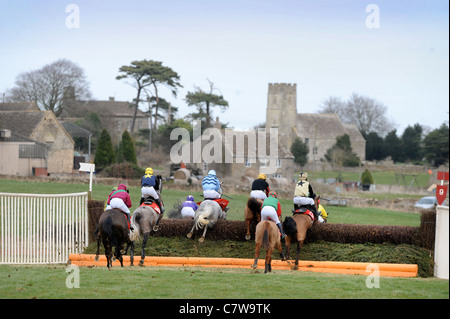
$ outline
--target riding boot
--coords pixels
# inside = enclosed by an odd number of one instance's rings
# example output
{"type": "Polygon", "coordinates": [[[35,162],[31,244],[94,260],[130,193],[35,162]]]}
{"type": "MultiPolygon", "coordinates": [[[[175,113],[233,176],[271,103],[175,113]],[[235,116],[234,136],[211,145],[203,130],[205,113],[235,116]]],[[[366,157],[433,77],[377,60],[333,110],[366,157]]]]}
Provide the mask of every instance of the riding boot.
{"type": "Polygon", "coordinates": [[[281,224],[282,223],[277,223],[279,224],[276,224],[281,234],[281,239],[284,240],[284,239],[286,236],[286,235],[283,230],[281,224]]]}
{"type": "Polygon", "coordinates": [[[144,196],[143,198],[142,196],[140,200],[140,205],[142,205],[142,204],[145,200],[144,196]]]}

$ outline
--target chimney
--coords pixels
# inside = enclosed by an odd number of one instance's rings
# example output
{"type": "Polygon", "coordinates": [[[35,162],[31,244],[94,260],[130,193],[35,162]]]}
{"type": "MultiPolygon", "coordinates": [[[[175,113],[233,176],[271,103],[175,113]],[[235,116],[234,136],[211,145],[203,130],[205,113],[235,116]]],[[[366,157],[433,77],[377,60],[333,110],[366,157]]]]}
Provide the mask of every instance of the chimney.
{"type": "Polygon", "coordinates": [[[109,97],[109,101],[112,102],[116,101],[115,100],[115,98],[113,97],[109,97]]]}

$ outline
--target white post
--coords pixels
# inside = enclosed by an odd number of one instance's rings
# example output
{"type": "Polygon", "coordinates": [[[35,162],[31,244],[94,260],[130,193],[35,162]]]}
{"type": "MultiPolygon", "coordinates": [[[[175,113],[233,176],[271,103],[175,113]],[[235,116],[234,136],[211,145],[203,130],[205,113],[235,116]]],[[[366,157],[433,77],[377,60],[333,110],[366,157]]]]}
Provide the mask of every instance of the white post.
{"type": "Polygon", "coordinates": [[[449,206],[437,206],[436,211],[437,214],[436,219],[435,249],[434,259],[435,263],[434,272],[434,276],[440,278],[445,279],[449,279],[449,206]]]}

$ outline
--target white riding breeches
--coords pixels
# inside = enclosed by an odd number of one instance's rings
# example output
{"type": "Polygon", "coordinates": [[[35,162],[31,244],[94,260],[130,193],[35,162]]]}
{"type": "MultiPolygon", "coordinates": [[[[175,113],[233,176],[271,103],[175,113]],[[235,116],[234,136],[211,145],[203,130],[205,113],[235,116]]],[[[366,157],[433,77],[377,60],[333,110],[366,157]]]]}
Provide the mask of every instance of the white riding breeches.
{"type": "Polygon", "coordinates": [[[293,203],[297,205],[303,206],[304,205],[315,205],[315,203],[313,199],[308,197],[302,197],[298,196],[293,198],[293,203]]]}
{"type": "Polygon", "coordinates": [[[126,205],[122,199],[118,198],[111,198],[109,206],[112,208],[110,209],[114,209],[114,208],[122,210],[125,213],[131,214],[129,213],[131,213],[129,209],[126,205]]]}
{"type": "Polygon", "coordinates": [[[181,214],[183,218],[194,218],[195,214],[195,212],[193,208],[191,207],[183,207],[181,211],[181,214]]]}
{"type": "Polygon", "coordinates": [[[279,224],[280,222],[276,211],[275,208],[274,208],[270,206],[264,206],[261,211],[261,220],[267,220],[270,218],[275,224],[279,224]]]}
{"type": "Polygon", "coordinates": [[[252,190],[250,194],[250,197],[254,198],[259,199],[265,200],[267,197],[265,192],[261,190],[252,190]]]}
{"type": "Polygon", "coordinates": [[[204,190],[203,193],[205,199],[208,198],[213,199],[217,199],[221,198],[221,196],[217,191],[213,190],[204,190]]]}
{"type": "Polygon", "coordinates": [[[144,198],[148,196],[150,196],[154,198],[155,199],[159,199],[159,197],[154,187],[150,186],[143,186],[141,189],[141,197],[144,198]]]}

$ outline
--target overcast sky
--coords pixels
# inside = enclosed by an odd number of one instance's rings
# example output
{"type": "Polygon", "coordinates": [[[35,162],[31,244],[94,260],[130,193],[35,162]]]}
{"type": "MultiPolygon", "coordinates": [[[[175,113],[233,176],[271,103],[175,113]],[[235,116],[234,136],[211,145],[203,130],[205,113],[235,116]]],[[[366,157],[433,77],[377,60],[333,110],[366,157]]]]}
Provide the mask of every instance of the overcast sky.
{"type": "Polygon", "coordinates": [[[0,94],[13,87],[17,75],[22,72],[34,70],[62,58],[70,59],[85,70],[94,99],[105,100],[111,96],[120,101],[131,101],[137,92],[123,80],[115,80],[119,67],[134,60],[147,59],[161,61],[180,75],[182,86],[176,99],[162,89],[162,95],[180,109],[178,116],[183,117],[192,111],[184,101],[186,93],[194,90],[194,85],[208,90],[207,78],[211,80],[229,102],[229,110],[224,113],[214,109],[214,115],[238,129],[245,129],[264,122],[267,102],[268,83],[297,83],[297,108],[299,113],[316,113],[322,101],[333,95],[347,100],[353,92],[374,98],[388,107],[388,118],[396,122],[400,135],[407,126],[417,123],[433,128],[439,127],[449,117],[449,5],[447,0],[368,0],[251,1],[247,0],[215,1],[182,0],[178,1],[146,1],[140,0],[100,1],[0,0],[0,94]],[[377,23],[371,19],[375,11],[365,12],[369,4],[375,4],[379,10],[379,24],[377,28],[368,28],[366,21],[377,23]],[[65,12],[70,3],[79,8],[79,28],[70,28],[74,11],[65,12]]]}

